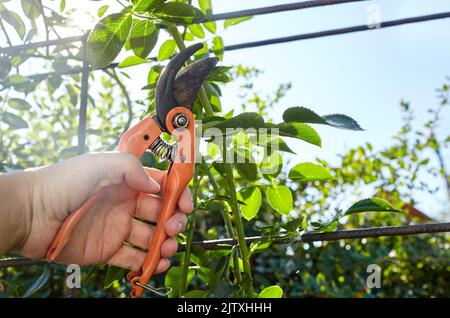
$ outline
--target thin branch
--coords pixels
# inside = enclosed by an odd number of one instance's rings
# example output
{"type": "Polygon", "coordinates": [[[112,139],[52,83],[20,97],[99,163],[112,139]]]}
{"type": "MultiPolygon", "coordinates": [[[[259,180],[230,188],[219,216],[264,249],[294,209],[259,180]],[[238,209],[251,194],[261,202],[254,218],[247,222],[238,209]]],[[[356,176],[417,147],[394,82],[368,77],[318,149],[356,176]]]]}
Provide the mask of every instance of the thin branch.
{"type": "Polygon", "coordinates": [[[12,43],[10,39],[7,31],[5,27],[2,19],[0,19],[0,25],[6,38],[8,43],[11,48],[12,44],[12,43]]]}
{"type": "MultiPolygon", "coordinates": [[[[39,1],[42,16],[44,24],[46,35],[46,41],[49,41],[49,29],[47,19],[45,15],[45,13],[43,5],[42,0],[39,1]]],[[[47,55],[50,55],[49,48],[49,46],[46,47],[47,53],[47,55]]]]}

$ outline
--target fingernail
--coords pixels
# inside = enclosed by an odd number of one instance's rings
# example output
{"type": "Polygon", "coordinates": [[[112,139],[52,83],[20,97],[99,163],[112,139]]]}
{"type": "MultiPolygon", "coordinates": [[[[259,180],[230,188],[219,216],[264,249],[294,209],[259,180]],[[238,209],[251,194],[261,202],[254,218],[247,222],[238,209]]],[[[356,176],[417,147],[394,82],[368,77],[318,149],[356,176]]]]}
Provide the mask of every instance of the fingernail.
{"type": "Polygon", "coordinates": [[[150,177],[148,177],[148,182],[149,186],[153,191],[154,192],[156,193],[160,191],[161,189],[160,185],[153,179],[150,177]]]}
{"type": "Polygon", "coordinates": [[[181,232],[183,230],[184,224],[180,222],[178,224],[178,232],[181,232]]]}

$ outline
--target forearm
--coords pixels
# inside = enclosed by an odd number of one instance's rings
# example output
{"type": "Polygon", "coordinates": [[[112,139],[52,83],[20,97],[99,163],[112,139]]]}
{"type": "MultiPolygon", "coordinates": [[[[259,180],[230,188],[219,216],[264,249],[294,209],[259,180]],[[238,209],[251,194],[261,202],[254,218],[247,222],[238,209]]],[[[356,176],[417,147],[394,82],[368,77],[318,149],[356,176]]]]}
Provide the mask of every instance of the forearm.
{"type": "Polygon", "coordinates": [[[16,251],[20,249],[26,240],[32,223],[32,195],[34,172],[30,171],[19,172],[0,174],[0,255],[12,251],[16,251]]]}

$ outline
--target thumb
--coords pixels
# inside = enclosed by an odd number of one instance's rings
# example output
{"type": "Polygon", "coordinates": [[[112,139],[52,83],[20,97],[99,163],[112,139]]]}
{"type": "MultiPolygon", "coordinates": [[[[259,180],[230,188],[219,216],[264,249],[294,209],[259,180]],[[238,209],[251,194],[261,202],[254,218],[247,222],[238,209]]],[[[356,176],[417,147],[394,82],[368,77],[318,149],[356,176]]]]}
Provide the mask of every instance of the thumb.
{"type": "Polygon", "coordinates": [[[98,176],[99,181],[97,186],[97,190],[103,187],[116,184],[125,183],[132,189],[139,192],[150,193],[158,193],[161,189],[160,184],[147,174],[138,158],[132,154],[128,153],[122,153],[112,152],[110,153],[103,153],[83,155],[92,163],[100,163],[91,165],[96,171],[92,171],[94,175],[98,176]]]}
{"type": "Polygon", "coordinates": [[[140,192],[149,193],[153,193],[155,194],[160,192],[161,188],[160,184],[147,174],[143,167],[141,163],[137,158],[133,156],[135,158],[134,162],[128,162],[128,168],[125,172],[124,179],[127,185],[134,190],[140,192]]]}

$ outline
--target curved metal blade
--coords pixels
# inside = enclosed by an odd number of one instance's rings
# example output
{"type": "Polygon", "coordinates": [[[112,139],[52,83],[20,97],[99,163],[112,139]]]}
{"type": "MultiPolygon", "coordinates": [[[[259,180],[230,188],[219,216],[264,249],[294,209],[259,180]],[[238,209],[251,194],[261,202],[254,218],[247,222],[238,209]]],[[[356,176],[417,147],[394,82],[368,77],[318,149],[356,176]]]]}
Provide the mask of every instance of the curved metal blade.
{"type": "Polygon", "coordinates": [[[199,90],[208,75],[218,62],[218,58],[212,57],[214,58],[208,58],[197,61],[189,65],[179,72],[176,77],[175,84],[175,89],[174,94],[175,98],[179,105],[184,106],[192,110],[192,108],[199,90]]]}
{"type": "Polygon", "coordinates": [[[210,68],[206,66],[212,65],[212,61],[206,62],[202,62],[210,59],[198,61],[185,68],[182,72],[178,73],[185,62],[197,51],[203,48],[203,44],[199,43],[185,49],[174,56],[164,69],[160,76],[156,85],[155,99],[157,115],[157,119],[163,129],[167,130],[165,123],[166,117],[169,111],[175,107],[179,106],[183,106],[191,108],[198,90],[209,72],[215,64],[210,68]],[[195,97],[192,99],[192,94],[195,97]],[[208,71],[205,75],[206,69],[208,71]],[[201,80],[200,84],[197,83],[201,80]]]}

